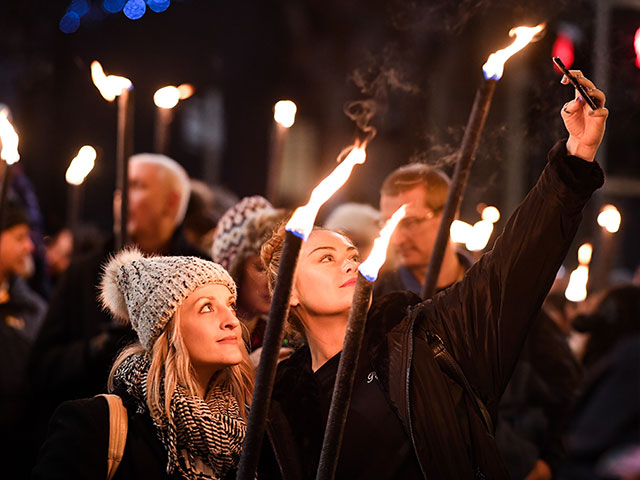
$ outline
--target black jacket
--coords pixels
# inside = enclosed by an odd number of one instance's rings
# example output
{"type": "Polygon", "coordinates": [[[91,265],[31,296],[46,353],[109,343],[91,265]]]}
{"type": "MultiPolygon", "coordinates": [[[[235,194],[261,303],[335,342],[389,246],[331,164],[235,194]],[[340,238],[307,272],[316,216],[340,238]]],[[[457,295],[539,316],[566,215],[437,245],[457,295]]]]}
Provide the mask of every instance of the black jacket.
{"type": "MultiPolygon", "coordinates": [[[[43,443],[31,478],[35,480],[74,479],[105,479],[107,470],[107,455],[109,432],[109,407],[103,396],[86,399],[64,402],[56,410],[51,420],[47,440],[43,443]]],[[[181,478],[176,476],[169,477],[166,472],[167,454],[157,435],[151,419],[147,412],[136,414],[136,408],[125,400],[128,413],[128,431],[126,444],[121,463],[113,479],[156,479],[181,478]]]]}
{"type": "MultiPolygon", "coordinates": [[[[434,479],[470,478],[509,478],[498,452],[494,438],[487,432],[474,402],[465,390],[440,369],[426,340],[428,334],[438,334],[495,420],[499,401],[516,363],[530,325],[537,313],[576,232],[584,205],[594,190],[603,184],[603,174],[598,165],[567,155],[563,141],[549,153],[550,162],[536,185],[510,219],[491,252],[487,253],[468,271],[463,280],[429,300],[413,306],[418,300],[414,294],[398,293],[379,299],[371,308],[361,353],[368,356],[388,397],[391,407],[398,415],[411,440],[425,478],[434,479]]],[[[299,448],[318,449],[322,441],[315,433],[321,420],[315,419],[305,406],[314,404],[313,392],[305,394],[304,389],[310,371],[300,368],[309,352],[305,349],[280,365],[266,431],[284,479],[302,478],[306,467],[300,464],[299,448]],[[306,422],[297,421],[306,415],[306,422]]],[[[267,451],[263,456],[261,472],[271,478],[278,475],[267,451]]],[[[371,451],[371,455],[392,453],[371,451]]]]}

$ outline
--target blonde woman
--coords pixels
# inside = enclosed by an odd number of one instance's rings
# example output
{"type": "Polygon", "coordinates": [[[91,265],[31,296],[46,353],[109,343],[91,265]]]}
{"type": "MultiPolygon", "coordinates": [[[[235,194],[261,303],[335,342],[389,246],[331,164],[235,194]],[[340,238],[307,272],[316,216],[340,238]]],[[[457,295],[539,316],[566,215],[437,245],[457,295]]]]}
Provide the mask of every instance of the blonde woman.
{"type": "MultiPolygon", "coordinates": [[[[240,323],[235,314],[236,287],[230,276],[220,265],[194,257],[144,257],[134,249],[120,253],[107,264],[101,284],[101,298],[104,306],[118,319],[129,322],[137,334],[139,341],[124,349],[115,361],[109,380],[109,391],[120,396],[127,412],[128,431],[122,460],[113,478],[181,478],[216,479],[233,478],[246,428],[245,423],[253,382],[252,372],[242,337],[240,323]]],[[[109,435],[109,408],[104,396],[66,402],[60,405],[51,420],[48,437],[42,447],[33,475],[35,479],[73,478],[106,478],[109,435]]]]}

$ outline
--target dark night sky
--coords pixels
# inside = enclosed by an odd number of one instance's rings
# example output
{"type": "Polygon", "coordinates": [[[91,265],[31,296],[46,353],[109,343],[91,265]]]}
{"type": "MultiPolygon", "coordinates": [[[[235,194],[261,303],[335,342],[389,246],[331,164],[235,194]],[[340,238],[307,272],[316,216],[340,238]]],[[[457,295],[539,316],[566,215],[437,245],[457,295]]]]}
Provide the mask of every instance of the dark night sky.
{"type": "MultiPolygon", "coordinates": [[[[133,22],[119,13],[83,23],[73,35],[60,32],[57,24],[71,1],[4,1],[0,32],[0,101],[10,106],[20,135],[23,168],[34,184],[49,230],[58,227],[64,219],[66,186],[63,179],[65,169],[81,144],[89,143],[99,148],[98,165],[87,181],[83,216],[108,229],[114,174],[116,108],[102,99],[89,78],[89,62],[98,58],[107,72],[128,76],[135,84],[135,152],[150,151],[153,145],[153,91],[167,84],[192,83],[197,94],[176,109],[170,155],[180,161],[194,178],[206,176],[242,195],[264,193],[274,101],[287,97],[297,102],[300,122],[311,126],[317,141],[308,174],[312,186],[331,169],[337,153],[359,133],[342,109],[347,102],[375,98],[379,110],[371,122],[379,131],[370,146],[368,163],[355,175],[335,201],[354,200],[377,204],[377,189],[386,173],[413,157],[433,162],[458,147],[487,54],[510,43],[506,34],[511,26],[547,22],[547,36],[509,61],[495,96],[461,216],[475,222],[475,204],[481,201],[509,208],[504,197],[509,139],[516,129],[524,140],[521,178],[528,189],[544,166],[546,150],[564,133],[557,111],[572,93],[560,84],[550,62],[552,44],[561,26],[570,22],[581,35],[575,42],[577,68],[593,73],[594,10],[592,1],[441,1],[375,0],[355,2],[335,0],[249,0],[229,2],[206,0],[174,0],[168,10],[159,14],[151,12],[133,22]],[[188,112],[196,111],[206,93],[220,92],[224,107],[221,124],[207,126],[224,134],[219,167],[211,173],[203,147],[186,141],[183,134],[188,112]],[[513,125],[514,105],[520,105],[522,123],[513,125]]],[[[632,35],[640,23],[640,11],[618,8],[613,11],[608,99],[611,115],[606,150],[608,174],[640,179],[640,137],[637,133],[640,80],[640,70],[633,65],[632,35]]],[[[626,246],[617,263],[630,269],[640,263],[640,254],[632,247],[638,240],[638,195],[619,197],[607,192],[598,201],[615,201],[622,206],[626,230],[619,240],[626,246]]],[[[588,211],[579,242],[594,236],[592,211],[588,211]]],[[[289,198],[292,206],[307,199],[289,198]]]]}

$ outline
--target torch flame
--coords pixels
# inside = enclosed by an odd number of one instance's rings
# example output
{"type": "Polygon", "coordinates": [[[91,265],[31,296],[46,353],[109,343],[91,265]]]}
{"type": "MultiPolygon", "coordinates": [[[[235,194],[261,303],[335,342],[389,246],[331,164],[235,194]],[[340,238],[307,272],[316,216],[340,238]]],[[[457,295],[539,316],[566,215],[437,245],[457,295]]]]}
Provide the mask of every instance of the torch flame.
{"type": "Polygon", "coordinates": [[[180,91],[177,87],[173,86],[166,86],[159,89],[155,92],[153,97],[155,105],[160,108],[171,109],[176,106],[180,99],[180,91]]]}
{"type": "Polygon", "coordinates": [[[297,111],[297,107],[295,103],[289,100],[282,100],[277,102],[274,106],[274,120],[281,125],[286,128],[290,128],[294,124],[295,120],[295,116],[297,111]]]}
{"type": "Polygon", "coordinates": [[[591,243],[584,243],[579,247],[578,252],[578,260],[580,265],[588,265],[591,261],[593,249],[591,243]]]}
{"type": "Polygon", "coordinates": [[[98,61],[92,61],[91,68],[92,80],[104,98],[109,101],[113,101],[117,96],[121,95],[124,90],[129,90],[132,86],[132,82],[128,79],[124,77],[112,75],[106,76],[101,65],[98,61]]]}
{"type": "Polygon", "coordinates": [[[496,207],[492,206],[486,206],[482,211],[481,215],[482,219],[489,222],[493,224],[497,223],[500,219],[500,212],[496,207]]]}
{"type": "Polygon", "coordinates": [[[511,29],[509,33],[510,38],[515,36],[515,39],[511,45],[503,49],[496,51],[489,56],[487,62],[482,66],[485,79],[499,80],[502,76],[505,62],[513,55],[522,49],[531,42],[545,28],[545,24],[540,24],[535,27],[529,27],[521,26],[511,29]]]}
{"type": "Polygon", "coordinates": [[[465,243],[465,247],[470,251],[480,251],[484,249],[490,239],[493,232],[493,224],[486,220],[480,220],[473,225],[470,236],[465,243]]]}
{"type": "Polygon", "coordinates": [[[359,272],[371,283],[377,279],[379,270],[386,260],[386,255],[388,246],[391,236],[399,222],[406,214],[406,205],[402,205],[387,221],[381,230],[378,237],[374,240],[373,246],[370,254],[366,260],[358,267],[359,272]]]}
{"type": "Polygon", "coordinates": [[[67,182],[73,185],[78,185],[82,184],[86,177],[91,171],[95,164],[95,160],[97,156],[96,150],[92,146],[86,145],[81,147],[77,155],[72,160],[66,172],[65,178],[67,182]]]}
{"type": "Polygon", "coordinates": [[[463,221],[459,220],[454,220],[450,227],[450,237],[452,242],[457,243],[466,243],[473,233],[473,226],[463,221]]]}
{"type": "Polygon", "coordinates": [[[620,213],[615,206],[610,204],[604,206],[599,214],[597,218],[597,223],[611,233],[614,233],[618,231],[621,223],[621,217],[620,213]]]}
{"type": "Polygon", "coordinates": [[[585,300],[587,296],[587,287],[589,275],[589,267],[585,265],[579,265],[575,270],[571,272],[569,282],[565,292],[565,298],[574,302],[580,302],[585,300]]]}
{"type": "Polygon", "coordinates": [[[2,145],[2,149],[0,153],[0,157],[9,165],[16,163],[20,158],[18,148],[19,138],[16,131],[10,121],[9,121],[7,108],[0,110],[0,141],[2,145]]]}
{"type": "Polygon", "coordinates": [[[354,147],[343,161],[312,191],[309,202],[305,205],[296,209],[286,226],[286,230],[305,240],[306,241],[312,230],[319,209],[347,180],[356,164],[363,164],[366,159],[366,154],[364,145],[354,147]]]}

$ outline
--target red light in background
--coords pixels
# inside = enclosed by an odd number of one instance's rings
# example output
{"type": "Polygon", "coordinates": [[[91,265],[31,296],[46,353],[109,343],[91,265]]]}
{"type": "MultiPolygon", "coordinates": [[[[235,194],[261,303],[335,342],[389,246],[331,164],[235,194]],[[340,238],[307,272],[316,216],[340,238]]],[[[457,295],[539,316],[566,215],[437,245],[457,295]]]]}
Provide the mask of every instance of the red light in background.
{"type": "MultiPolygon", "coordinates": [[[[571,68],[574,61],[574,47],[572,39],[568,35],[564,33],[559,33],[553,45],[552,50],[552,56],[560,58],[567,68],[571,68]]],[[[559,73],[560,71],[556,65],[556,69],[559,73]]]]}
{"type": "Polygon", "coordinates": [[[634,38],[634,46],[636,57],[636,65],[639,69],[640,67],[640,27],[636,30],[634,38]]]}

